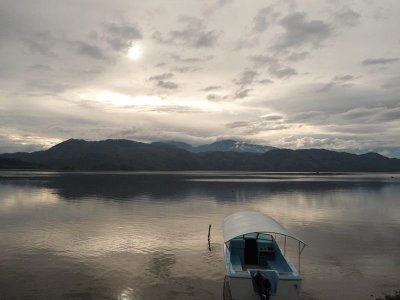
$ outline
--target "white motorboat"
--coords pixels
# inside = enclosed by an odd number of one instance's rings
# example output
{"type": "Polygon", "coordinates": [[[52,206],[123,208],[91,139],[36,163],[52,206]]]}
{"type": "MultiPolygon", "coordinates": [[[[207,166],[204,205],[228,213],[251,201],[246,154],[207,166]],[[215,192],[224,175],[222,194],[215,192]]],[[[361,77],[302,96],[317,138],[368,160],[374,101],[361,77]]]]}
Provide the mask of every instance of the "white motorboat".
{"type": "Polygon", "coordinates": [[[224,244],[224,254],[227,273],[224,286],[224,298],[236,300],[246,299],[260,299],[264,300],[269,299],[279,300],[300,299],[300,293],[302,278],[299,272],[289,260],[286,254],[287,238],[294,239],[298,244],[298,267],[300,270],[300,256],[306,245],[302,240],[297,237],[272,218],[258,212],[248,211],[236,213],[225,218],[223,226],[224,244]],[[277,236],[283,245],[278,245],[277,236]]]}

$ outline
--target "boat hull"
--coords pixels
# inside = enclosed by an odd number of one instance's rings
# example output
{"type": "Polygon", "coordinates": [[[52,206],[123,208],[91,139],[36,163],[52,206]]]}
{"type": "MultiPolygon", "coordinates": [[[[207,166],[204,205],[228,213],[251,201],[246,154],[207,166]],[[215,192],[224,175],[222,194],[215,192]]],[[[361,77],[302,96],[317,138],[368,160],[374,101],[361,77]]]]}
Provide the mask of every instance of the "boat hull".
{"type": "MultiPolygon", "coordinates": [[[[251,278],[244,278],[232,277],[226,276],[224,283],[224,299],[227,300],[251,300],[249,299],[259,300],[260,296],[254,291],[253,283],[251,278]]],[[[289,279],[291,280],[279,279],[278,286],[276,295],[271,295],[269,299],[280,300],[295,300],[300,299],[301,279],[289,279]]]]}

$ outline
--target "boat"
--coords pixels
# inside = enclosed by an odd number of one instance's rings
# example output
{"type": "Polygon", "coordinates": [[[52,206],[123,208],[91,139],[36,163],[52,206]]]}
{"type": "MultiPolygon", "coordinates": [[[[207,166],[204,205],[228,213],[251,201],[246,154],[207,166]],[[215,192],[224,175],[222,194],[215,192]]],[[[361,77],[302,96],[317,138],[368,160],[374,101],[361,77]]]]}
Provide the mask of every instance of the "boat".
{"type": "Polygon", "coordinates": [[[224,250],[224,255],[227,275],[226,273],[224,284],[224,299],[240,300],[244,299],[281,300],[281,299],[290,300],[300,299],[300,295],[302,279],[300,272],[300,256],[307,244],[301,240],[272,218],[261,213],[253,211],[243,211],[231,215],[225,218],[223,224],[224,250]],[[287,254],[287,239],[290,238],[297,242],[298,271],[290,261],[287,254]]]}

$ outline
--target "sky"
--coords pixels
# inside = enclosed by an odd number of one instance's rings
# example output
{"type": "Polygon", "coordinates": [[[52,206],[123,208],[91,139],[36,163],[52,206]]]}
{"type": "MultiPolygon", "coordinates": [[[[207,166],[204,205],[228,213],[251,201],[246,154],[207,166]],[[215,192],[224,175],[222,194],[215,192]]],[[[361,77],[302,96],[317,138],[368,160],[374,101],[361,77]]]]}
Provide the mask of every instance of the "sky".
{"type": "Polygon", "coordinates": [[[319,148],[357,153],[374,151],[390,157],[400,157],[400,5],[398,0],[319,1],[281,0],[277,1],[207,0],[155,0],[151,1],[93,0],[0,0],[0,152],[31,151],[45,149],[70,138],[97,140],[122,138],[146,142],[175,140],[197,145],[228,139],[292,149],[319,148]]]}

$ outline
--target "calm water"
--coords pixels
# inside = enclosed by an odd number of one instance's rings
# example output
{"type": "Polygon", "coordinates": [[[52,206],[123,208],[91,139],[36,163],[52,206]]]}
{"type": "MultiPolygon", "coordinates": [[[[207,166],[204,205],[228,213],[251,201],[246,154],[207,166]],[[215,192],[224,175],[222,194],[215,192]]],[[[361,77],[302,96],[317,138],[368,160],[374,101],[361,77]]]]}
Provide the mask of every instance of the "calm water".
{"type": "Polygon", "coordinates": [[[272,216],[309,244],[303,253],[301,269],[304,276],[303,287],[303,299],[372,299],[371,294],[378,296],[400,289],[400,174],[338,174],[334,175],[239,173],[94,173],[66,174],[62,173],[0,172],[0,299],[202,299],[221,299],[224,274],[223,247],[221,224],[224,217],[240,210],[257,210],[272,216]],[[212,224],[211,237],[211,252],[207,249],[208,224],[212,224]]]}

